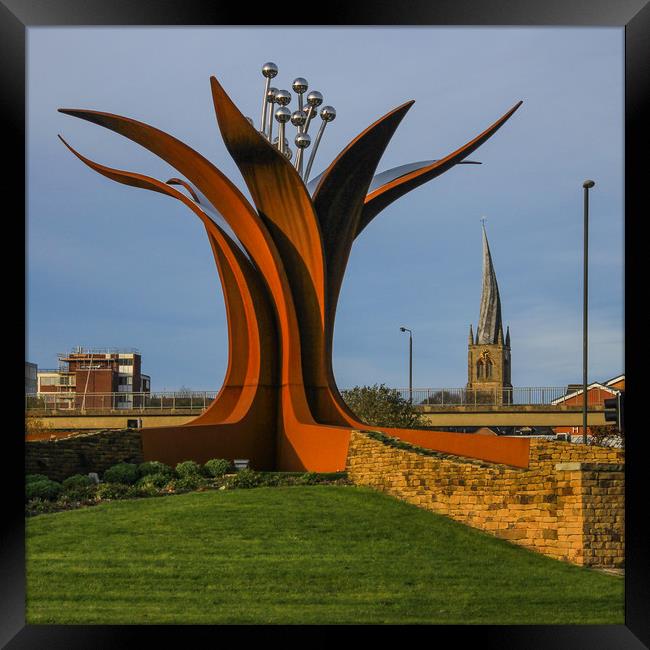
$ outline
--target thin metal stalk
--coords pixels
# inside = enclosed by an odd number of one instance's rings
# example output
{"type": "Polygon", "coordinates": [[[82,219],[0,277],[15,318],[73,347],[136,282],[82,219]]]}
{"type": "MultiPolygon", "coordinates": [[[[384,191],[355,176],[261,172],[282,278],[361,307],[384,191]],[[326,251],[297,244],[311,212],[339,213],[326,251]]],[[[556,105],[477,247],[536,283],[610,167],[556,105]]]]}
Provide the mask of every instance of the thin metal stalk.
{"type": "Polygon", "coordinates": [[[279,127],[279,133],[278,148],[280,152],[284,154],[285,148],[285,124],[280,122],[279,127]]]}
{"type": "Polygon", "coordinates": [[[327,121],[322,121],[321,125],[317,134],[313,147],[306,169],[304,177],[304,181],[307,183],[309,176],[315,156],[318,147],[324,131],[327,121]]]}
{"type": "Polygon", "coordinates": [[[296,156],[295,167],[300,177],[301,175],[302,178],[303,156],[304,148],[298,148],[298,150],[296,156]]]}
{"type": "Polygon", "coordinates": [[[260,130],[263,134],[265,131],[266,118],[268,101],[267,98],[268,92],[270,88],[271,79],[267,76],[264,91],[262,108],[261,117],[260,130]]]}

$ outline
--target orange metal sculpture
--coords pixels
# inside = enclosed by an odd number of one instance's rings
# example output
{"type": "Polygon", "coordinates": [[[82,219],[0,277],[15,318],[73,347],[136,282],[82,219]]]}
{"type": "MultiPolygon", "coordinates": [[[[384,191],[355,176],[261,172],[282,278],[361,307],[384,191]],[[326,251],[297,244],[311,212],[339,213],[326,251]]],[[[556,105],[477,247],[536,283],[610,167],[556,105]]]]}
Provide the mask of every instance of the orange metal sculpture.
{"type": "MultiPolygon", "coordinates": [[[[372,187],[376,167],[393,133],[413,102],[408,102],[388,113],[359,134],[325,170],[311,196],[305,181],[283,153],[240,112],[214,76],[210,79],[217,122],[227,149],[241,171],[256,207],[209,161],[179,140],[149,125],[118,115],[88,110],[59,109],[64,113],[104,126],[147,148],[174,167],[186,180],[174,178],[164,182],[139,174],[107,167],[87,159],[63,141],[78,158],[95,171],[117,182],[166,194],[184,203],[203,222],[223,287],[229,334],[229,360],[224,384],[207,411],[186,425],[141,430],[144,458],[173,464],[190,458],[202,463],[210,458],[248,458],[256,469],[331,471],[344,469],[351,430],[369,428],[349,410],[337,389],[332,366],[332,345],[336,307],[353,241],[382,209],[412,189],[460,163],[500,128],[521,105],[521,101],[474,139],[440,160],[413,166],[372,187]],[[234,237],[218,222],[223,218],[234,237]]],[[[528,440],[470,436],[461,433],[375,428],[427,448],[522,467],[528,466],[528,440]]]]}

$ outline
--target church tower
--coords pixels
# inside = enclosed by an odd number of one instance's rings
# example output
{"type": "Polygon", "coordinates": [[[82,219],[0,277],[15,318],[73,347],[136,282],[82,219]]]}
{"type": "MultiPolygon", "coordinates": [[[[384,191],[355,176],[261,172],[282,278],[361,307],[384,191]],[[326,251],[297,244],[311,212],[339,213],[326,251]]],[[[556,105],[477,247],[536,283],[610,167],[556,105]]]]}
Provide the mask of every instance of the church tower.
{"type": "Polygon", "coordinates": [[[472,401],[476,391],[476,401],[481,402],[495,400],[496,404],[510,403],[512,399],[510,333],[508,328],[504,339],[499,291],[484,224],[483,225],[483,268],[482,291],[478,325],[475,337],[471,323],[470,325],[468,347],[468,400],[472,401]]]}

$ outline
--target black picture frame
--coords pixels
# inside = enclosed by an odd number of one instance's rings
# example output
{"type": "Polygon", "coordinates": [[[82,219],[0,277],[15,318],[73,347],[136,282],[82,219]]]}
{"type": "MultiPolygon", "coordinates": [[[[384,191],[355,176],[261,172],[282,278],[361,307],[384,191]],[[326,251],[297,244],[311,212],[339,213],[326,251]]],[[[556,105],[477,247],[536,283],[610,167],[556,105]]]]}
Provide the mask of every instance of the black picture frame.
{"type": "MultiPolygon", "coordinates": [[[[650,0],[546,0],[410,0],[406,3],[332,1],[314,6],[318,20],[311,24],[336,25],[614,26],[625,27],[625,327],[626,421],[627,425],[625,625],[615,626],[438,626],[430,632],[439,643],[441,631],[458,648],[474,642],[484,648],[535,648],[607,650],[650,648],[648,550],[650,546],[642,531],[646,522],[644,467],[647,451],[646,433],[641,427],[641,381],[645,347],[641,332],[648,320],[643,316],[646,257],[641,236],[645,173],[648,167],[642,155],[650,142],[647,119],[650,72],[650,0]]],[[[241,3],[218,3],[195,0],[0,0],[0,36],[4,157],[11,164],[4,175],[5,193],[25,198],[25,64],[27,28],[35,26],[114,25],[247,25],[253,12],[241,3]]],[[[15,426],[8,427],[3,436],[3,530],[0,563],[0,589],[2,593],[0,645],[9,648],[123,648],[153,642],[155,634],[164,635],[165,643],[187,647],[205,643],[213,645],[224,636],[209,626],[25,626],[25,565],[23,479],[24,442],[21,437],[23,406],[16,410],[15,426]]],[[[282,16],[283,25],[305,24],[303,11],[270,7],[272,16],[282,16]]],[[[265,643],[275,636],[286,639],[287,630],[265,630],[265,643]]],[[[5,230],[16,214],[5,211],[5,230]]],[[[345,642],[338,629],[331,633],[345,642]]],[[[410,631],[399,629],[400,636],[410,631]]]]}

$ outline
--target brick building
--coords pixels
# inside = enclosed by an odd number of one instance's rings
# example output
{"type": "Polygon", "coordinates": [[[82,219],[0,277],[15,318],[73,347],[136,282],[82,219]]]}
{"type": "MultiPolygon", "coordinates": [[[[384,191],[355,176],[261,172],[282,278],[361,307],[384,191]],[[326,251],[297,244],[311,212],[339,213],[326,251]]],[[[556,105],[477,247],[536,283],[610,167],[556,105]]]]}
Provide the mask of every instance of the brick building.
{"type": "Polygon", "coordinates": [[[55,402],[57,408],[97,409],[102,408],[131,408],[140,406],[141,394],[150,392],[151,378],[142,373],[141,355],[136,349],[122,350],[114,348],[92,349],[76,347],[70,353],[58,354],[59,369],[38,371],[37,395],[55,402]]]}
{"type": "MultiPolygon", "coordinates": [[[[588,409],[604,406],[604,400],[616,397],[620,393],[624,393],[625,389],[625,375],[622,374],[609,380],[602,382],[593,382],[587,386],[587,399],[588,409]]],[[[553,405],[561,405],[578,407],[582,407],[584,402],[583,395],[583,384],[571,384],[567,386],[567,392],[564,396],[552,401],[553,405]]],[[[554,433],[568,433],[574,435],[582,434],[582,426],[566,426],[564,427],[553,427],[554,433]]],[[[586,433],[590,433],[589,426],[586,433]]]]}

